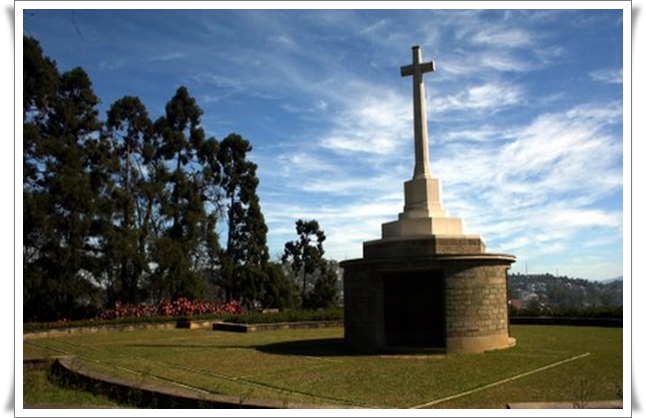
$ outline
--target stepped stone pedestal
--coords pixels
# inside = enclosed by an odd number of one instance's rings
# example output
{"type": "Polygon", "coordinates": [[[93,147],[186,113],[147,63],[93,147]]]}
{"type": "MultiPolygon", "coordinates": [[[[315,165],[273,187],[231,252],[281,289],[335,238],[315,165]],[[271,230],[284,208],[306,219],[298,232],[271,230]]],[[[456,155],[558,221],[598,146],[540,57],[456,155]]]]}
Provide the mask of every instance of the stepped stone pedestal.
{"type": "Polygon", "coordinates": [[[454,353],[475,353],[511,347],[516,341],[508,333],[507,271],[516,258],[512,255],[487,253],[484,242],[479,235],[465,235],[461,218],[450,218],[442,205],[440,180],[431,175],[428,151],[425,104],[422,76],[424,72],[434,71],[434,63],[422,63],[420,47],[413,47],[413,64],[402,68],[402,76],[413,75],[415,134],[415,165],[413,178],[404,183],[405,205],[397,220],[382,224],[382,239],[363,242],[363,258],[341,262],[344,271],[344,308],[345,344],[350,351],[375,352],[419,349],[454,353]]]}

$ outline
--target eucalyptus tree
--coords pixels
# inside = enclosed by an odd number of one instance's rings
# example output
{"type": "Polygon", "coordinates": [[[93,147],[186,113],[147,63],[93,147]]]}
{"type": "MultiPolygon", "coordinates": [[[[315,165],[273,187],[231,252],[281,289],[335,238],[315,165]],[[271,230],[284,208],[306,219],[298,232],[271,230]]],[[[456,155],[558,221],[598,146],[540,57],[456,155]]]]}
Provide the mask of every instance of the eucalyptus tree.
{"type": "Polygon", "coordinates": [[[49,215],[46,210],[46,204],[49,197],[45,180],[48,158],[44,144],[47,140],[44,131],[48,116],[57,97],[60,76],[55,62],[44,55],[39,43],[35,39],[24,36],[23,41],[23,218],[23,311],[25,319],[39,319],[52,315],[47,310],[48,277],[47,246],[52,246],[48,222],[49,215]]]}
{"type": "Polygon", "coordinates": [[[46,167],[47,156],[43,149],[45,125],[57,94],[60,75],[54,61],[44,56],[38,41],[29,37],[23,37],[23,176],[23,214],[24,218],[23,227],[23,257],[26,267],[31,267],[31,263],[38,255],[38,247],[42,244],[41,237],[43,226],[41,222],[46,215],[42,209],[40,202],[45,196],[44,174],[46,167]]]}
{"type": "Polygon", "coordinates": [[[267,265],[265,271],[267,275],[267,281],[261,301],[263,307],[268,308],[289,309],[296,306],[296,297],[298,294],[298,289],[293,281],[287,277],[283,264],[277,261],[270,261],[267,265]]]}
{"type": "Polygon", "coordinates": [[[30,38],[24,38],[25,51],[24,62],[25,98],[23,103],[24,141],[23,195],[24,269],[23,308],[26,319],[49,319],[74,316],[96,296],[96,281],[92,279],[97,272],[99,255],[96,245],[101,206],[95,192],[104,188],[104,180],[101,154],[106,148],[100,133],[101,125],[96,108],[99,101],[93,90],[92,84],[86,72],[78,67],[59,75],[54,62],[44,56],[37,42],[30,38]]]}
{"type": "Polygon", "coordinates": [[[158,298],[201,297],[204,292],[204,278],[198,264],[204,248],[205,236],[207,241],[206,248],[217,247],[214,236],[216,219],[215,208],[207,207],[205,202],[210,201],[217,192],[209,192],[212,188],[213,179],[217,178],[218,168],[210,153],[217,151],[217,143],[213,137],[207,139],[200,120],[202,111],[190,95],[186,87],[180,86],[165,108],[165,114],[155,122],[155,129],[157,145],[157,155],[164,163],[156,172],[165,185],[161,193],[161,202],[159,212],[162,222],[162,229],[153,246],[153,256],[155,267],[152,283],[158,298]]]}
{"type": "Polygon", "coordinates": [[[246,158],[252,148],[249,142],[237,134],[230,134],[220,143],[213,137],[207,138],[201,123],[202,111],[185,87],[180,87],[166,105],[164,115],[153,122],[140,98],[125,95],[110,106],[105,124],[98,118],[98,101],[87,73],[80,67],[60,74],[55,62],[45,56],[38,41],[24,36],[23,111],[23,253],[24,275],[23,309],[27,320],[55,319],[72,316],[107,293],[107,304],[119,302],[136,303],[148,297],[158,301],[164,298],[198,298],[204,295],[205,277],[216,277],[226,289],[227,298],[242,299],[250,307],[256,302],[275,305],[287,304],[289,290],[276,267],[268,264],[267,229],[257,193],[257,165],[246,158]],[[227,248],[221,248],[217,231],[222,220],[227,233],[227,248]]]}
{"type": "Polygon", "coordinates": [[[331,262],[329,260],[321,270],[319,275],[317,278],[311,291],[307,296],[305,301],[305,305],[310,308],[316,309],[323,308],[323,309],[337,306],[339,299],[339,290],[337,286],[338,276],[336,272],[330,266],[331,262]]]}
{"type": "Polygon", "coordinates": [[[307,305],[309,289],[309,284],[315,282],[318,277],[325,273],[326,267],[326,262],[324,255],[323,243],[326,238],[325,233],[320,228],[318,221],[314,220],[302,220],[300,219],[296,221],[296,232],[298,236],[297,240],[285,243],[284,252],[282,258],[283,263],[287,263],[290,267],[293,277],[301,282],[300,290],[301,292],[301,304],[307,305]]]}
{"type": "Polygon", "coordinates": [[[238,134],[232,133],[221,141],[218,152],[218,159],[221,169],[221,183],[225,201],[227,224],[227,240],[226,247],[221,253],[220,260],[222,265],[221,274],[221,283],[226,290],[227,298],[240,298],[249,306],[262,299],[267,279],[266,267],[269,259],[266,236],[268,230],[262,213],[257,190],[259,181],[256,175],[257,165],[247,159],[247,154],[252,151],[251,143],[238,134]]]}
{"type": "Polygon", "coordinates": [[[155,165],[152,139],[153,133],[153,124],[144,105],[138,97],[125,96],[112,104],[107,113],[106,129],[107,135],[113,142],[113,155],[119,161],[113,176],[115,184],[112,194],[114,204],[113,219],[105,236],[111,255],[111,265],[105,267],[113,270],[114,277],[110,302],[138,303],[140,297],[140,280],[143,274],[148,271],[149,258],[147,253],[154,214],[154,205],[157,197],[155,191],[160,189],[162,185],[155,185],[155,165]]]}

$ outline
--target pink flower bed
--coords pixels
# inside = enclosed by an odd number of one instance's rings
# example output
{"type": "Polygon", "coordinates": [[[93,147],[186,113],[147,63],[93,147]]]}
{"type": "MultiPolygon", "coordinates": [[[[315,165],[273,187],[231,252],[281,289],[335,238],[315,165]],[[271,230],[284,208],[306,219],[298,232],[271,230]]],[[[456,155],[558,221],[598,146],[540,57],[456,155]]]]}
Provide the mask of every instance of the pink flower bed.
{"type": "Polygon", "coordinates": [[[225,303],[216,303],[201,301],[192,301],[185,298],[180,298],[173,301],[163,301],[158,305],[138,304],[140,305],[123,304],[117,303],[115,308],[101,313],[98,319],[112,319],[132,317],[143,318],[156,316],[169,317],[190,316],[206,314],[224,315],[225,314],[238,314],[243,313],[242,305],[237,301],[232,301],[225,303]]]}

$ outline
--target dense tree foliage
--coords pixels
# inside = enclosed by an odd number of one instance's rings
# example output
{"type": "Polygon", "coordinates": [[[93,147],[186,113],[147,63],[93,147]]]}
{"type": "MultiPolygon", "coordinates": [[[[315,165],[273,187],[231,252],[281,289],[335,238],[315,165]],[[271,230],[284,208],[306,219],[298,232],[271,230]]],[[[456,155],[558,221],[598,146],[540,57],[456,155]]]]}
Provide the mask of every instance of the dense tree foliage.
{"type": "Polygon", "coordinates": [[[26,318],[70,316],[77,315],[82,307],[90,305],[95,294],[96,281],[88,280],[101,269],[98,240],[102,227],[101,191],[105,189],[107,179],[102,165],[108,145],[98,133],[101,126],[96,108],[98,102],[87,74],[80,67],[59,75],[54,62],[45,57],[36,41],[25,38],[25,97],[23,103],[24,152],[23,187],[23,253],[24,275],[23,300],[26,318]]]}
{"type": "Polygon", "coordinates": [[[35,39],[24,36],[23,163],[23,309],[25,321],[88,317],[101,310],[125,304],[159,303],[183,298],[241,302],[248,307],[287,308],[297,306],[294,283],[286,275],[282,264],[268,260],[267,229],[257,193],[257,166],[248,157],[253,148],[248,140],[233,132],[221,141],[206,135],[201,123],[202,110],[184,86],[179,87],[166,105],[164,114],[153,120],[139,98],[126,95],[110,105],[102,121],[97,108],[99,102],[87,73],[80,67],[60,74],[55,62],[46,56],[35,39]],[[226,231],[226,245],[221,247],[217,229],[226,231]]]}
{"type": "Polygon", "coordinates": [[[336,273],[330,269],[324,255],[323,243],[326,238],[325,233],[320,228],[318,221],[314,220],[297,220],[296,224],[297,240],[286,243],[282,259],[283,263],[288,265],[292,275],[300,284],[300,296],[302,306],[310,308],[322,308],[329,307],[335,304],[338,298],[337,277],[336,273]]]}
{"type": "Polygon", "coordinates": [[[217,157],[222,170],[221,183],[226,202],[227,226],[227,247],[221,254],[222,269],[221,280],[227,292],[227,298],[233,297],[244,301],[245,305],[251,306],[262,298],[268,278],[267,274],[268,252],[266,241],[267,229],[256,192],[259,181],[256,175],[257,165],[247,160],[246,156],[252,149],[250,143],[239,135],[231,134],[221,142],[217,157]]]}
{"type": "MultiPolygon", "coordinates": [[[[144,106],[137,97],[126,96],[116,101],[108,110],[105,133],[113,142],[113,182],[110,194],[112,198],[112,216],[105,232],[106,251],[111,255],[107,258],[114,260],[114,264],[106,267],[110,285],[109,304],[113,304],[117,301],[124,303],[137,303],[140,297],[139,282],[144,272],[149,273],[147,252],[148,248],[147,244],[148,233],[151,229],[152,200],[147,198],[146,190],[152,183],[154,168],[150,162],[153,151],[153,125],[144,106]]],[[[147,193],[152,197],[157,193],[147,193]]]]}

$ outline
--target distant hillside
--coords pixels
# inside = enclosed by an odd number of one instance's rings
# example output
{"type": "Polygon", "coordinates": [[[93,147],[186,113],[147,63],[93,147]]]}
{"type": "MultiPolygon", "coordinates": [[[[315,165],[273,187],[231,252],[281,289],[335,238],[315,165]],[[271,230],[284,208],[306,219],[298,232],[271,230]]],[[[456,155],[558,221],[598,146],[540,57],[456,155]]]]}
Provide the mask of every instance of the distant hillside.
{"type": "Polygon", "coordinates": [[[610,279],[608,279],[600,281],[600,283],[607,284],[613,283],[616,282],[623,282],[623,276],[618,276],[618,277],[610,279]]]}
{"type": "Polygon", "coordinates": [[[518,308],[537,307],[571,307],[578,308],[596,306],[623,306],[623,286],[622,277],[604,281],[593,281],[582,279],[576,279],[548,274],[509,274],[508,297],[512,304],[518,308]]]}

